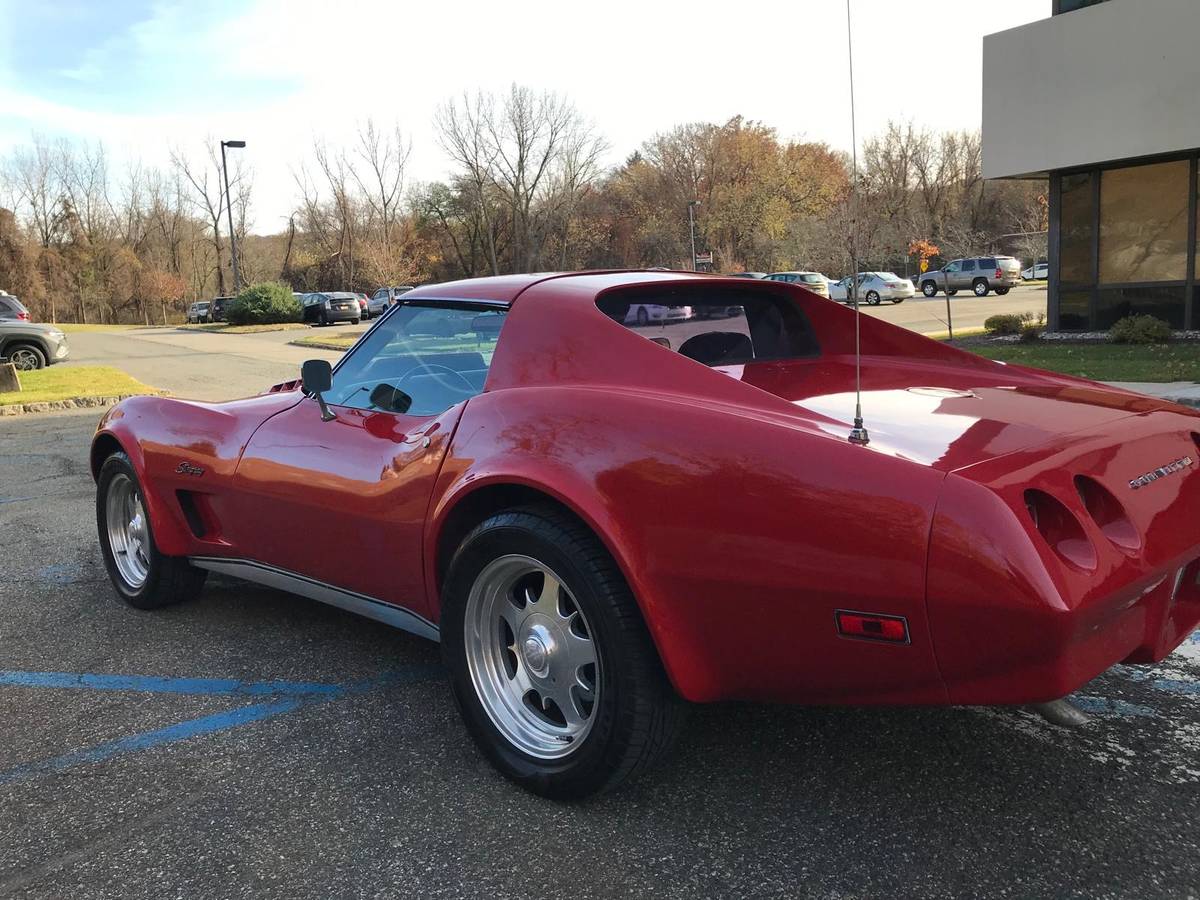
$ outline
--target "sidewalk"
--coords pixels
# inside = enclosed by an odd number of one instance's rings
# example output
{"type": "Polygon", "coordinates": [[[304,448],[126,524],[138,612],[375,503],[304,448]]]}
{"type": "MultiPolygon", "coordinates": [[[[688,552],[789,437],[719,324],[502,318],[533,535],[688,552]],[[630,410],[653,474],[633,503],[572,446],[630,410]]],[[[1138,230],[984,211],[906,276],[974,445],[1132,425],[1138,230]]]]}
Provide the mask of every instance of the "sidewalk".
{"type": "Polygon", "coordinates": [[[1192,382],[1149,383],[1141,382],[1107,382],[1112,386],[1139,393],[1161,398],[1184,405],[1195,407],[1200,407],[1200,384],[1192,382]]]}

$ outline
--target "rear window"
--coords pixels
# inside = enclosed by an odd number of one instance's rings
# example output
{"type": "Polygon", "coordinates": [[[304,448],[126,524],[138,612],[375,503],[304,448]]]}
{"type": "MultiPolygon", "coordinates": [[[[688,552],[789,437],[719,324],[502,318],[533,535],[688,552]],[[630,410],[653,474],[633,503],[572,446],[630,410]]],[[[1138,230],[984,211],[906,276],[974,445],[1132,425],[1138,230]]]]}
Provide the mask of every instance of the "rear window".
{"type": "Polygon", "coordinates": [[[751,362],[811,357],[819,354],[819,347],[806,316],[791,300],[763,292],[726,288],[676,288],[616,292],[599,297],[596,305],[607,316],[662,346],[709,366],[735,365],[751,362]]]}
{"type": "Polygon", "coordinates": [[[13,312],[28,312],[27,308],[20,302],[16,296],[10,295],[6,295],[0,298],[0,309],[6,309],[13,312]]]}
{"type": "Polygon", "coordinates": [[[997,267],[997,262],[995,258],[981,258],[979,261],[979,265],[980,269],[993,269],[997,267]]]}
{"type": "Polygon", "coordinates": [[[812,273],[808,273],[800,275],[800,280],[805,283],[814,284],[821,283],[823,279],[818,274],[812,273]]]}

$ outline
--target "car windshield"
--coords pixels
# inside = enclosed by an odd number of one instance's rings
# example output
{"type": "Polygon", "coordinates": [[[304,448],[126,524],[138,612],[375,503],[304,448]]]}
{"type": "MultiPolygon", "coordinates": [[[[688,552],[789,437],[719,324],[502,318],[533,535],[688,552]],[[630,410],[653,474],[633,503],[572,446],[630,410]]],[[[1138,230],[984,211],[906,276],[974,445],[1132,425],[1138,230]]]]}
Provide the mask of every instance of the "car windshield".
{"type": "Polygon", "coordinates": [[[735,365],[758,361],[812,357],[820,352],[807,318],[794,302],[770,293],[733,288],[657,287],[604,294],[596,302],[603,313],[666,348],[709,366],[735,365]],[[661,310],[677,310],[673,315],[663,314],[661,310]]]}

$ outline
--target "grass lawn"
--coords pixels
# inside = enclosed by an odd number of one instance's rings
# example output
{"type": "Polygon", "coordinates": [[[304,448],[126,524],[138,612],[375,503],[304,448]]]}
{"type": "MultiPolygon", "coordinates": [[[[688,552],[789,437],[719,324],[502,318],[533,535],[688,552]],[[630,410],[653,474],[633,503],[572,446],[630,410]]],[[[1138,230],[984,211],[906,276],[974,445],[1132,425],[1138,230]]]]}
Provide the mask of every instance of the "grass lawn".
{"type": "Polygon", "coordinates": [[[155,325],[147,326],[139,324],[93,324],[71,323],[58,323],[54,326],[65,332],[115,332],[136,329],[163,327],[168,326],[155,325]]]}
{"type": "Polygon", "coordinates": [[[309,326],[299,323],[285,323],[246,325],[237,326],[226,323],[205,323],[203,324],[186,324],[177,327],[184,329],[231,334],[242,334],[307,329],[309,326]]]}
{"type": "Polygon", "coordinates": [[[354,344],[360,335],[355,333],[352,334],[321,334],[304,337],[289,341],[291,345],[324,349],[343,350],[347,349],[354,344]]]}
{"type": "Polygon", "coordinates": [[[1101,381],[1157,382],[1200,381],[1200,343],[1185,343],[1161,345],[1068,344],[1047,342],[1034,344],[996,344],[968,346],[964,348],[989,358],[1101,381]]]}
{"type": "Polygon", "coordinates": [[[0,393],[0,405],[22,404],[60,400],[83,397],[104,397],[134,394],[151,394],[158,393],[157,389],[148,386],[115,368],[107,366],[66,366],[58,365],[35,371],[18,373],[23,390],[16,392],[0,393]]]}

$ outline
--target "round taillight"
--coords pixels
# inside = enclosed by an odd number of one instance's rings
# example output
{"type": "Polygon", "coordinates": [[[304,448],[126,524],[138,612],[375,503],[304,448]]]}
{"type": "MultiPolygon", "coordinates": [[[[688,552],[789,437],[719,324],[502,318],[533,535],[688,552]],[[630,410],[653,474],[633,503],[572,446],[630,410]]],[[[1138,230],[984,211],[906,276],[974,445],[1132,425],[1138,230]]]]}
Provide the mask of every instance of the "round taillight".
{"type": "Polygon", "coordinates": [[[1095,569],[1097,564],[1096,551],[1077,518],[1066,506],[1048,493],[1034,489],[1027,489],[1024,495],[1026,507],[1035,527],[1055,553],[1072,565],[1088,570],[1095,569]]]}
{"type": "Polygon", "coordinates": [[[1088,476],[1078,475],[1074,480],[1076,488],[1085,507],[1104,535],[1115,545],[1127,551],[1137,551],[1141,545],[1141,538],[1133,524],[1129,519],[1123,507],[1114,495],[1098,482],[1088,476]]]}

